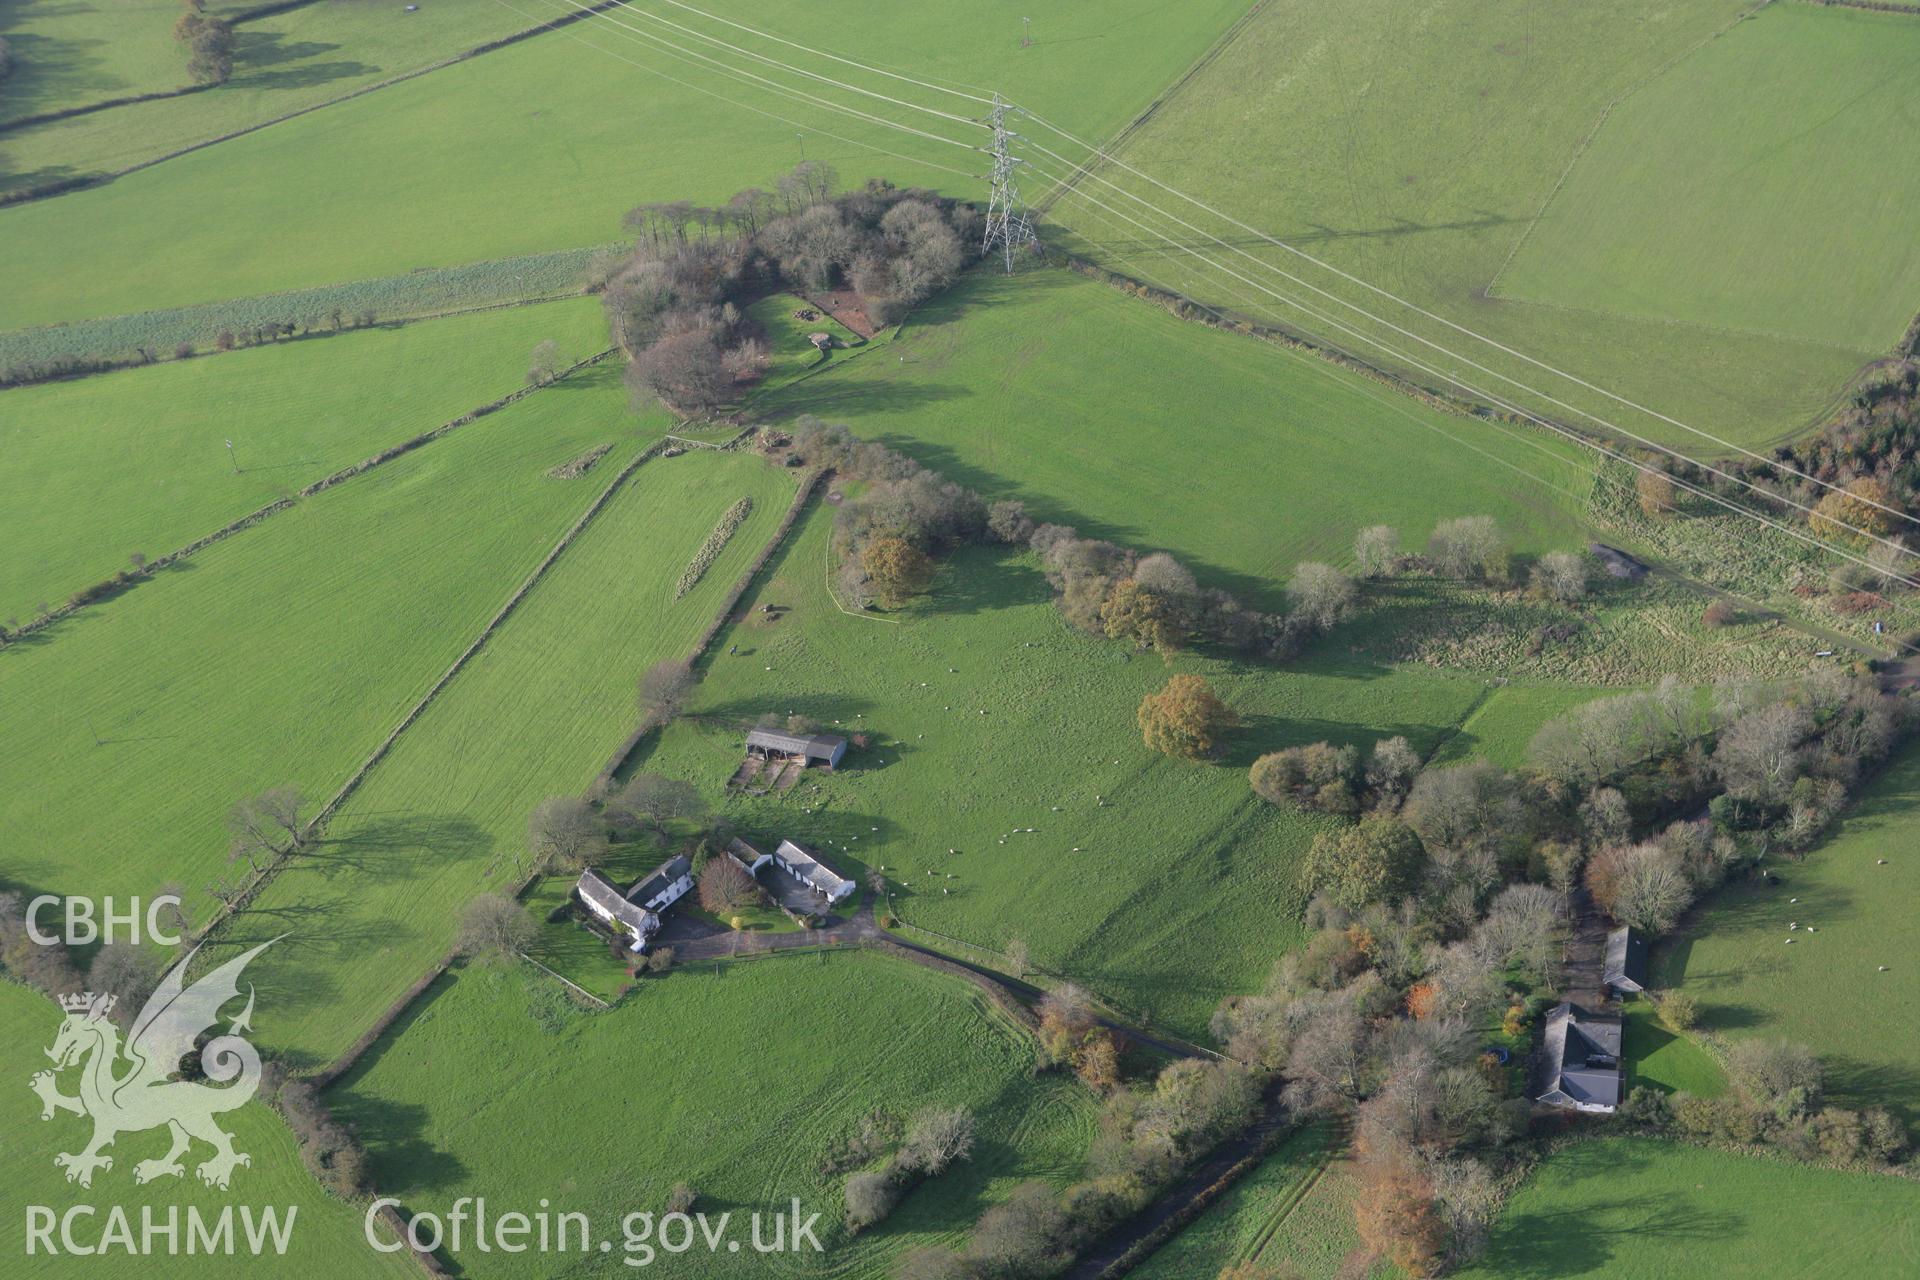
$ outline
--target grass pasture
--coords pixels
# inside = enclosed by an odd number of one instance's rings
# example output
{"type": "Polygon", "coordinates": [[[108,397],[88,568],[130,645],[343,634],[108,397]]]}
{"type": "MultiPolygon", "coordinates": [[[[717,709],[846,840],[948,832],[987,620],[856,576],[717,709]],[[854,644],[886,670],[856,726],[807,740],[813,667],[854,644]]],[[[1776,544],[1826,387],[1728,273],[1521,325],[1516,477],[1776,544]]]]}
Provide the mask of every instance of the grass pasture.
{"type": "Polygon", "coordinates": [[[1769,859],[1768,868],[1783,882],[1774,888],[1753,880],[1730,884],[1698,907],[1688,928],[1670,944],[1655,948],[1655,984],[1691,992],[1700,1003],[1700,1028],[1733,1039],[1750,1036],[1790,1039],[1811,1046],[1827,1066],[1829,1091],[1846,1106],[1884,1105],[1900,1111],[1911,1124],[1920,1118],[1920,1047],[1911,1036],[1890,1032],[1920,1015],[1920,977],[1913,958],[1920,946],[1911,905],[1920,891],[1920,868],[1912,854],[1920,837],[1920,752],[1910,747],[1888,772],[1862,791],[1833,836],[1798,862],[1769,859]]]}
{"type": "MultiPolygon", "coordinates": [[[[252,19],[236,25],[233,76],[213,89],[107,109],[0,136],[0,190],[31,187],[73,176],[117,171],[161,155],[320,104],[544,21],[548,12],[529,17],[498,4],[422,4],[412,13],[400,5],[314,3],[252,19]]],[[[170,36],[177,7],[134,0],[100,0],[59,6],[44,0],[12,0],[0,8],[0,34],[12,39],[20,68],[6,83],[1,120],[189,85],[186,50],[170,36]],[[15,6],[29,26],[27,38],[16,37],[5,18],[15,6]]],[[[245,0],[217,0],[206,7],[213,15],[229,17],[260,6],[245,0]]]]}
{"type": "MultiPolygon", "coordinates": [[[[818,1212],[823,1252],[778,1257],[779,1274],[842,1277],[886,1275],[893,1255],[915,1245],[955,1245],[985,1206],[1023,1178],[1072,1178],[1091,1134],[1093,1097],[1069,1077],[1033,1076],[1034,1044],[963,982],[909,964],[863,953],[814,954],[689,968],[652,980],[612,1012],[586,1014],[567,1002],[557,984],[528,970],[459,969],[439,983],[328,1096],[331,1107],[366,1138],[380,1183],[417,1210],[445,1211],[459,1195],[485,1196],[496,1205],[547,1195],[555,1211],[580,1210],[616,1242],[613,1254],[564,1259],[565,1275],[626,1275],[616,1223],[630,1211],[660,1212],[670,1187],[682,1180],[694,1185],[709,1216],[730,1210],[743,1240],[750,1213],[783,1210],[798,1196],[806,1213],[818,1212]],[[880,1108],[902,1116],[934,1104],[973,1107],[980,1127],[975,1158],[911,1193],[886,1223],[852,1238],[840,1225],[842,1176],[826,1176],[818,1163],[862,1115],[880,1108]]],[[[669,1260],[676,1274],[701,1277],[760,1274],[776,1263],[743,1248],[738,1254],[691,1252],[669,1260]]],[[[558,1275],[556,1257],[468,1253],[455,1259],[474,1278],[558,1275]]]]}
{"type": "MultiPolygon", "coordinates": [[[[582,793],[634,725],[637,678],[653,662],[687,654],[724,596],[776,527],[794,494],[794,480],[754,455],[694,451],[680,458],[651,460],[635,473],[475,658],[411,727],[333,820],[320,847],[287,865],[247,910],[232,919],[209,950],[226,954],[290,930],[292,935],[248,970],[276,1011],[260,1031],[265,1041],[304,1060],[331,1060],[447,950],[464,903],[487,888],[518,884],[526,877],[525,826],[536,805],[550,795],[582,793]],[[672,585],[722,512],[742,496],[754,497],[754,510],[695,589],[675,600],[672,585]]],[[[585,478],[596,494],[612,474],[610,458],[585,478]]]]}
{"type": "MultiPolygon", "coordinates": [[[[656,51],[614,21],[597,18],[58,199],[0,209],[0,330],[406,273],[410,270],[604,243],[619,232],[621,214],[642,201],[685,199],[715,205],[746,185],[768,186],[803,157],[796,131],[810,123],[849,140],[809,136],[804,155],[833,163],[849,186],[873,175],[985,199],[972,153],[806,107],[656,51]],[[207,191],[221,191],[220,218],[207,218],[207,191]]],[[[903,23],[888,0],[850,0],[822,32],[816,9],[800,0],[727,2],[702,8],[848,56],[975,84],[988,82],[1090,134],[1105,136],[1138,111],[1148,90],[1177,76],[1243,8],[1242,0],[1210,0],[1174,9],[1146,0],[1120,0],[1080,13],[1040,18],[1052,34],[1024,51],[1019,46],[1023,8],[1009,0],[925,8],[903,23]]],[[[42,171],[63,163],[56,153],[11,161],[13,169],[42,171]]],[[[514,4],[536,22],[570,11],[563,6],[514,4]]],[[[707,25],[737,43],[741,33],[707,25]]]]}
{"type": "Polygon", "coordinates": [[[590,354],[605,340],[598,306],[590,299],[484,313],[256,348],[8,391],[0,424],[0,444],[11,463],[0,475],[0,508],[8,512],[9,553],[0,564],[0,620],[31,617],[39,601],[62,602],[69,593],[127,568],[130,552],[156,558],[329,474],[520,387],[533,345],[551,337],[574,359],[590,354]]]}
{"type": "Polygon", "coordinates": [[[1911,16],[1785,2],[1769,5],[1667,70],[1621,104],[1576,162],[1494,288],[1495,295],[1577,310],[1597,310],[1712,329],[1772,333],[1873,358],[1890,350],[1920,308],[1920,249],[1910,231],[1920,200],[1920,101],[1912,91],[1912,70],[1920,54],[1920,22],[1911,16]]]}
{"type": "Polygon", "coordinates": [[[203,917],[210,909],[204,886],[225,870],[225,815],[236,799],[265,787],[292,782],[317,799],[329,796],[466,646],[638,446],[617,371],[595,369],[312,498],[0,654],[0,742],[11,765],[0,778],[0,829],[8,833],[7,879],[19,887],[91,896],[144,894],[170,879],[186,885],[189,910],[203,917]],[[548,469],[608,440],[624,446],[580,481],[554,480],[548,469]]]}
{"type": "Polygon", "coordinates": [[[1651,1139],[1609,1138],[1572,1144],[1551,1155],[1515,1194],[1495,1227],[1485,1260],[1456,1274],[1472,1280],[1518,1280],[1522,1277],[1607,1275],[1618,1280],[1653,1280],[1685,1271],[1772,1280],[1819,1275],[1903,1276],[1920,1266],[1920,1188],[1906,1178],[1832,1171],[1778,1159],[1722,1152],[1651,1139]]]}
{"type": "MultiPolygon", "coordinates": [[[[160,1157],[168,1147],[164,1132],[123,1133],[110,1149],[115,1167],[97,1174],[90,1190],[69,1185],[52,1160],[56,1152],[81,1150],[91,1129],[86,1120],[63,1113],[43,1124],[39,1099],[24,1087],[30,1075],[48,1065],[40,1050],[52,1044],[62,1015],[52,1000],[13,983],[0,983],[0,1024],[9,1030],[0,1064],[17,1087],[9,1090],[0,1118],[10,1138],[0,1149],[0,1198],[9,1208],[0,1231],[9,1276],[38,1279],[99,1275],[104,1270],[136,1280],[191,1280],[282,1274],[323,1274],[355,1280],[406,1280],[420,1273],[403,1255],[378,1255],[365,1246],[361,1230],[362,1208],[332,1198],[307,1174],[287,1125],[258,1101],[222,1116],[220,1124],[235,1136],[235,1149],[251,1156],[251,1165],[236,1170],[228,1192],[202,1186],[192,1169],[211,1152],[196,1142],[183,1177],[137,1185],[132,1166],[139,1160],[160,1157]],[[181,1255],[167,1256],[163,1236],[153,1256],[137,1257],[115,1249],[103,1257],[49,1256],[44,1250],[28,1255],[23,1206],[44,1205],[58,1213],[75,1204],[98,1204],[96,1216],[76,1218],[75,1236],[84,1245],[104,1230],[109,1204],[124,1208],[138,1237],[141,1208],[151,1207],[163,1223],[169,1208],[181,1213],[181,1255]],[[243,1240],[239,1211],[241,1204],[257,1212],[269,1206],[295,1216],[286,1255],[185,1254],[186,1211],[192,1205],[211,1223],[225,1207],[235,1209],[234,1236],[243,1240]]],[[[63,1093],[76,1092],[76,1074],[69,1070],[58,1082],[63,1093]]]]}
{"type": "Polygon", "coordinates": [[[107,99],[169,90],[189,84],[185,49],[172,38],[171,29],[178,12],[171,6],[146,0],[82,0],[78,3],[57,3],[52,0],[7,0],[0,4],[0,37],[8,41],[14,65],[0,97],[0,123],[107,99]]]}
{"type": "MultiPolygon", "coordinates": [[[[1127,163],[1367,282],[1538,359],[1750,448],[1773,442],[1822,414],[1864,359],[1853,340],[1833,346],[1842,312],[1876,355],[1900,333],[1882,322],[1915,258],[1900,217],[1912,194],[1911,131],[1888,128],[1901,87],[1890,75],[1914,36],[1894,34],[1841,75],[1818,74],[1848,42],[1814,34],[1805,45],[1769,39],[1766,28],[1857,27],[1854,15],[1780,5],[1738,24],[1752,0],[1675,5],[1649,0],[1570,8],[1506,0],[1363,0],[1332,6],[1301,0],[1273,0],[1225,50],[1124,143],[1127,163]],[[1673,309],[1597,310],[1633,286],[1672,301],[1712,275],[1711,299],[1738,299],[1739,329],[1700,329],[1673,309]],[[1543,263],[1563,252],[1586,294],[1560,289],[1542,303],[1518,271],[1501,272],[1531,230],[1543,263]],[[1689,223],[1686,238],[1668,230],[1696,212],[1706,179],[1739,163],[1726,153],[1703,154],[1722,140],[1741,155],[1780,153],[1737,175],[1713,198],[1758,203],[1689,223]],[[1751,39],[1768,46],[1756,69],[1795,81],[1781,92],[1723,75],[1694,83],[1682,74],[1694,62],[1732,66],[1751,39]],[[1845,196],[1819,180],[1791,192],[1805,132],[1846,147],[1815,167],[1852,174],[1845,196]],[[1779,309],[1775,280],[1797,300],[1819,295],[1806,320],[1761,323],[1761,312],[1779,309]],[[1644,261],[1575,242],[1592,230],[1614,245],[1643,232],[1644,261]],[[1806,237],[1821,248],[1810,265],[1784,266],[1806,237]],[[1608,226],[1590,228],[1572,209],[1607,211],[1608,226]],[[1824,104],[1839,117],[1824,123],[1797,108],[1824,104]],[[1806,210],[1824,198],[1817,227],[1805,226],[1806,210]],[[1576,185],[1604,198],[1572,205],[1576,185]],[[1625,174],[1631,191],[1596,192],[1625,174]]],[[[1622,407],[1390,303],[1119,170],[1101,176],[1193,224],[1157,223],[1159,231],[1284,295],[1308,296],[1241,253],[1390,319],[1491,369],[1690,453],[1725,451],[1710,441],[1622,407]]],[[[1078,247],[1120,270],[1346,343],[1352,339],[1074,195],[1049,210],[1056,242],[1078,247]]],[[[1313,303],[1408,353],[1436,354],[1317,295],[1313,303]]],[[[1093,182],[1087,195],[1143,217],[1121,194],[1093,182]]],[[[1060,177],[1064,166],[1040,156],[1035,177],[1060,177]]],[[[1490,390],[1515,389],[1469,373],[1490,390]]],[[[1907,319],[1920,303],[1907,285],[1907,319]]]]}
{"type": "Polygon", "coordinates": [[[1200,1036],[1219,996],[1253,988],[1298,934],[1297,859],[1326,820],[1272,808],[1251,795],[1243,771],[1258,752],[1323,738],[1364,743],[1399,732],[1429,751],[1471,710],[1484,688],[1478,678],[1351,664],[1332,651],[1280,669],[1183,654],[1170,669],[1204,673],[1248,721],[1219,765],[1161,759],[1142,747],[1134,715],[1141,696],[1162,686],[1171,670],[1155,657],[1067,630],[1052,607],[1046,582],[1030,560],[976,549],[950,556],[932,595],[910,610],[882,617],[841,613],[827,592],[827,511],[814,513],[737,625],[721,635],[688,718],[672,725],[640,767],[689,779],[717,799],[739,759],[742,728],[763,712],[811,714],[829,732],[866,731],[875,742],[830,777],[812,774],[784,796],[729,799],[725,810],[744,830],[810,841],[849,875],[884,865],[901,915],[914,924],[994,949],[1021,938],[1038,962],[1187,1034],[1200,1036]],[[775,621],[757,611],[764,602],[783,608],[775,621]]]}
{"type": "Polygon", "coordinates": [[[1410,547],[1421,546],[1436,520],[1469,514],[1493,514],[1522,553],[1581,543],[1576,515],[1583,507],[1591,468],[1580,450],[1542,435],[1509,436],[1490,426],[1439,413],[1317,359],[1187,322],[1066,270],[1030,270],[1011,278],[983,269],[914,314],[892,345],[763,400],[764,413],[812,413],[894,446],[991,498],[1020,497],[1036,514],[1139,549],[1170,549],[1208,582],[1277,608],[1280,585],[1300,559],[1350,563],[1353,534],[1382,521],[1399,526],[1410,547]]]}

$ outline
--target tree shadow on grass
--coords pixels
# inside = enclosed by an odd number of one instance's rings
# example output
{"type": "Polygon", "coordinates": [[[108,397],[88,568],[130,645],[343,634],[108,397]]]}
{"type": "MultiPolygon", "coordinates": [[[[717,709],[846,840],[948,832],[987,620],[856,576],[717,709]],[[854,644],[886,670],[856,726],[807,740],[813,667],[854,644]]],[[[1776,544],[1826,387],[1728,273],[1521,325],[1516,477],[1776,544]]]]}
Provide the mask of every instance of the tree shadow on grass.
{"type": "Polygon", "coordinates": [[[364,1144],[373,1163],[376,1182],[384,1192],[406,1195],[434,1194],[460,1186],[470,1171],[457,1156],[434,1146],[423,1137],[430,1118],[424,1106],[378,1098],[361,1093],[328,1092],[328,1102],[336,1117],[348,1124],[364,1144]]]}

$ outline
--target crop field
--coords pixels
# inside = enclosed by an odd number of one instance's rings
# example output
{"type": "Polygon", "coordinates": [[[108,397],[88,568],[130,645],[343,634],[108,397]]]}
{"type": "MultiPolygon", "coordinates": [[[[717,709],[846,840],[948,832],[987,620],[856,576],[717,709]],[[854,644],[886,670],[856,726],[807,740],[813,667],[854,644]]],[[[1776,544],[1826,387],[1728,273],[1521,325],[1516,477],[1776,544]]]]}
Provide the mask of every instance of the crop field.
{"type": "MultiPolygon", "coordinates": [[[[1908,320],[1916,307],[1913,247],[1897,231],[1916,167],[1888,154],[1913,145],[1888,126],[1913,25],[1836,76],[1808,75],[1881,26],[1865,15],[1778,5],[1751,23],[1734,25],[1750,0],[1674,6],[1655,0],[1561,9],[1508,0],[1368,0],[1336,6],[1277,0],[1124,143],[1123,160],[1237,219],[1450,320],[1742,445],[1771,443],[1822,413],[1869,351],[1881,355],[1905,321],[1887,324],[1903,276],[1908,320]],[[1810,224],[1802,204],[1831,186],[1769,161],[1714,189],[1739,220],[1697,214],[1703,156],[1727,139],[1782,161],[1833,142],[1850,190],[1810,224]],[[1523,302],[1501,270],[1534,227],[1541,261],[1565,261],[1586,292],[1523,302]],[[1631,164],[1635,177],[1585,211],[1608,210],[1610,243],[1639,231],[1648,258],[1622,271],[1585,237],[1596,229],[1562,204],[1615,181],[1631,164]],[[1671,286],[1661,297],[1745,297],[1701,312],[1601,310],[1634,286],[1635,273],[1671,286]],[[1650,219],[1661,204],[1689,211],[1689,239],[1650,219]],[[1673,322],[1702,315],[1740,320],[1731,331],[1673,322]],[[1694,255],[1687,273],[1669,271],[1661,254],[1694,255]],[[1797,318],[1779,319],[1780,300],[1790,281],[1797,318]],[[1794,91],[1775,93],[1771,77],[1791,74],[1794,91]],[[1690,288],[1710,274],[1719,283],[1710,296],[1690,288]],[[1778,263],[1824,243],[1789,271],[1778,263]],[[1763,73],[1759,81],[1736,79],[1741,65],[1763,73]],[[1732,26],[1708,52],[1686,55],[1732,26]]],[[[1721,446],[1562,382],[1301,261],[1137,178],[1112,170],[1101,176],[1192,224],[1192,231],[1149,214],[1114,189],[1092,182],[1051,208],[1057,236],[1121,270],[1345,342],[1324,323],[1225,274],[1223,266],[1298,300],[1309,295],[1253,261],[1275,265],[1484,365],[1647,436],[1710,454],[1721,446]],[[1154,230],[1141,230],[1091,200],[1122,209],[1154,230]]],[[[1311,302],[1408,353],[1436,354],[1321,297],[1311,302]]],[[[1514,391],[1457,361],[1447,362],[1490,390],[1514,391]]],[[[1040,156],[1038,177],[1062,178],[1065,166],[1040,156]]],[[[1740,162],[1714,149],[1713,174],[1740,162]]]]}
{"type": "Polygon", "coordinates": [[[329,795],[455,658],[638,447],[616,371],[595,369],[306,501],[0,654],[0,742],[11,765],[0,778],[0,828],[8,832],[8,878],[17,885],[84,895],[145,893],[170,880],[185,885],[192,914],[207,915],[206,884],[225,869],[225,815],[233,802],[264,787],[293,783],[317,799],[329,795]],[[624,441],[623,448],[579,481],[554,480],[545,472],[592,446],[624,441]]]}
{"type": "MultiPolygon", "coordinates": [[[[0,276],[10,282],[0,306],[0,330],[407,272],[412,269],[602,243],[619,232],[621,214],[642,201],[680,199],[716,204],[744,186],[767,186],[803,156],[791,117],[794,104],[729,80],[705,93],[660,79],[697,71],[646,44],[627,28],[597,18],[59,199],[0,209],[0,276]],[[223,192],[218,226],[205,218],[208,190],[223,192]],[[527,85],[542,86],[537,105],[526,98],[527,85]]],[[[832,38],[839,52],[973,82],[985,79],[1093,135],[1109,134],[1140,107],[1141,86],[1176,76],[1244,6],[1237,0],[1171,9],[1147,0],[1128,0],[1053,19],[1053,37],[1019,50],[1021,7],[1009,0],[924,9],[911,24],[890,21],[886,0],[859,0],[836,9],[832,38]]],[[[852,142],[813,137],[805,155],[833,163],[850,184],[881,173],[899,185],[976,186],[974,154],[839,116],[820,126],[852,142]]],[[[811,34],[817,14],[800,0],[748,5],[733,0],[715,7],[777,32],[811,34]]],[[[542,21],[567,11],[563,5],[516,5],[542,21]]]]}
{"type": "MultiPolygon", "coordinates": [[[[797,1194],[806,1213],[818,1212],[823,1254],[688,1253],[670,1260],[677,1275],[705,1276],[761,1274],[863,1277],[885,1274],[890,1257],[915,1245],[956,1244],[977,1213],[1021,1179],[1075,1177],[1091,1128],[1093,1097],[1068,1076],[1033,1076],[1034,1044],[961,981],[876,955],[817,953],[686,969],[652,980],[610,1013],[585,1013],[566,1001],[558,985],[530,970],[459,969],[446,977],[327,1096],[338,1115],[368,1132],[378,1181],[414,1208],[442,1211],[461,1195],[487,1196],[493,1205],[539,1187],[557,1211],[581,1210],[616,1241],[614,1254],[569,1260],[569,1275],[626,1275],[616,1224],[629,1211],[659,1211],[676,1181],[693,1184],[707,1213],[731,1210],[742,1239],[751,1213],[785,1210],[797,1194]],[[975,1158],[915,1190],[885,1224],[852,1238],[840,1224],[840,1177],[823,1173],[819,1163],[862,1115],[879,1109],[905,1117],[926,1105],[971,1106],[980,1125],[975,1158]],[[546,1140],[525,1141],[532,1124],[546,1140]]],[[[477,1279],[552,1274],[553,1257],[462,1255],[463,1270],[477,1279]]]]}
{"type": "MultiPolygon", "coordinates": [[[[476,656],[414,724],[331,822],[321,846],[291,862],[217,938],[222,955],[291,930],[291,936],[249,968],[249,977],[274,998],[275,1022],[260,1031],[266,1042],[305,1061],[328,1060],[349,1044],[390,1002],[446,952],[464,903],[487,888],[518,885],[528,874],[525,851],[527,817],[546,796],[582,793],[637,720],[635,693],[640,673],[660,659],[685,657],[725,596],[778,524],[794,495],[793,479],[755,456],[695,452],[642,465],[476,656]],[[754,509],[697,587],[675,600],[674,582],[722,513],[743,495],[754,498],[754,509]]],[[[611,458],[584,478],[596,493],[611,476],[611,458]]]]}
{"type": "Polygon", "coordinates": [[[575,359],[589,355],[606,342],[597,304],[583,300],[492,312],[263,347],[10,391],[0,425],[0,444],[11,464],[0,475],[0,509],[8,512],[9,554],[0,565],[0,617],[30,618],[40,601],[62,602],[68,594],[128,568],[130,553],[156,558],[337,470],[439,425],[521,386],[531,347],[550,337],[575,359]]]}
{"type": "Polygon", "coordinates": [[[1688,1270],[1769,1280],[1818,1275],[1902,1276],[1920,1266],[1920,1188],[1909,1179],[1842,1172],[1647,1139],[1610,1138],[1569,1145],[1548,1158],[1513,1198],[1494,1229],[1486,1260],[1455,1274],[1475,1280],[1599,1274],[1630,1280],[1672,1276],[1681,1258],[1688,1270]]]}
{"type": "Polygon", "coordinates": [[[1357,666],[1330,651],[1281,668],[1182,654],[1173,664],[1068,630],[1050,603],[1050,590],[1031,559],[970,550],[949,558],[931,598],[886,620],[840,612],[826,589],[827,512],[815,512],[734,629],[722,633],[688,719],[672,725],[640,767],[691,780],[716,799],[740,758],[742,728],[764,712],[810,714],[830,732],[865,731],[876,743],[830,777],[811,776],[782,797],[730,799],[724,811],[747,830],[810,841],[847,873],[885,866],[899,914],[911,923],[993,949],[1020,938],[1038,963],[1191,1035],[1201,1035],[1219,997],[1256,986],[1298,933],[1297,859],[1326,820],[1272,807],[1251,795],[1244,769],[1259,752],[1324,738],[1361,744],[1400,733],[1431,751],[1482,695],[1478,678],[1357,666]],[[1191,764],[1158,757],[1141,744],[1134,711],[1174,670],[1205,674],[1247,720],[1220,764],[1191,764]],[[775,622],[757,611],[766,602],[783,609],[775,622]]]}
{"type": "Polygon", "coordinates": [[[1884,776],[1863,790],[1834,835],[1798,862],[1770,859],[1766,865],[1782,883],[1741,881],[1724,888],[1697,908],[1695,921],[1675,943],[1655,950],[1655,984],[1688,991],[1700,1002],[1700,1027],[1730,1039],[1757,1035],[1818,1045],[1832,1091],[1849,1106],[1883,1105],[1900,1110],[1911,1123],[1920,1118],[1920,1046],[1913,1037],[1886,1032],[1920,1014],[1920,976],[1913,957],[1920,946],[1912,904],[1920,886],[1920,868],[1912,854],[1920,837],[1920,752],[1910,748],[1884,776]]]}
{"type": "MultiPolygon", "coordinates": [[[[113,1146],[114,1168],[97,1174],[90,1197],[102,1205],[98,1215],[75,1226],[79,1240],[104,1229],[107,1204],[122,1206],[137,1228],[142,1207],[153,1207],[164,1218],[169,1205],[183,1215],[191,1205],[211,1224],[225,1208],[235,1210],[234,1235],[243,1239],[240,1205],[257,1212],[268,1206],[295,1217],[287,1251],[273,1265],[361,1280],[408,1280],[420,1273],[404,1256],[378,1256],[364,1246],[361,1233],[361,1209],[326,1195],[305,1169],[287,1126],[258,1101],[222,1117],[237,1150],[250,1156],[242,1195],[204,1187],[194,1176],[191,1155],[184,1178],[136,1185],[131,1167],[139,1160],[161,1156],[167,1147],[165,1132],[123,1133],[113,1146]]],[[[0,1118],[12,1140],[0,1145],[0,1194],[14,1209],[0,1226],[0,1247],[8,1253],[9,1277],[83,1277],[107,1270],[152,1280],[260,1275],[262,1262],[243,1253],[185,1256],[185,1217],[181,1219],[182,1256],[125,1257],[49,1257],[44,1250],[27,1255],[23,1205],[67,1206],[78,1193],[52,1161],[55,1151],[79,1151],[91,1129],[85,1119],[63,1114],[43,1124],[39,1099],[25,1087],[28,1077],[48,1064],[41,1050],[52,1044],[62,1015],[52,1000],[11,982],[0,983],[0,1023],[9,1029],[0,1063],[11,1083],[0,1118]]]]}
{"type": "Polygon", "coordinates": [[[1911,234],[1911,210],[1920,199],[1920,101],[1912,91],[1912,70],[1920,54],[1920,24],[1912,16],[1776,2],[1673,66],[1623,102],[1580,157],[1494,288],[1496,296],[1721,330],[1758,331],[1852,351],[1864,361],[1890,350],[1920,308],[1920,250],[1911,234]]]}
{"type": "Polygon", "coordinates": [[[1183,321],[1074,273],[1056,269],[1008,277],[982,270],[914,315],[892,345],[767,399],[765,412],[812,413],[894,446],[991,498],[1020,497],[1038,517],[1145,550],[1170,549],[1207,581],[1277,608],[1279,585],[1301,559],[1350,563],[1353,533],[1374,522],[1399,525],[1410,549],[1418,549],[1437,520],[1473,513],[1495,516],[1518,551],[1539,552],[1584,542],[1577,522],[1591,474],[1584,452],[1549,436],[1519,433],[1439,413],[1320,360],[1183,321]]]}

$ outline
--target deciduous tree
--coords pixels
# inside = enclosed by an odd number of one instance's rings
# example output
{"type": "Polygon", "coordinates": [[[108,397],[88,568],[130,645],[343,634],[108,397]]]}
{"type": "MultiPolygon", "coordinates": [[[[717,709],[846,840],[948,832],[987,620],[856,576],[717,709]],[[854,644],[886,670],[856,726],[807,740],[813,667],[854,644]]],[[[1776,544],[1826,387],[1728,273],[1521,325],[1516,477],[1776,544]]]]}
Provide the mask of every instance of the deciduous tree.
{"type": "Polygon", "coordinates": [[[1203,677],[1183,674],[1173,676],[1164,689],[1143,699],[1137,717],[1146,745],[1165,754],[1197,759],[1208,755],[1214,748],[1217,736],[1238,724],[1237,714],[1221,700],[1203,677]]]}

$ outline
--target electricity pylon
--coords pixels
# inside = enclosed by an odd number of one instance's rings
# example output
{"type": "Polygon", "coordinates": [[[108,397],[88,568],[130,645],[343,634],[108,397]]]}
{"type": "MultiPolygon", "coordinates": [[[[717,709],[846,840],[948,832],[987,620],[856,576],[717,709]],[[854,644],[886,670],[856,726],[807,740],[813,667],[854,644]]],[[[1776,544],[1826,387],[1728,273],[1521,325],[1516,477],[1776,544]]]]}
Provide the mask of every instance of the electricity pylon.
{"type": "Polygon", "coordinates": [[[1013,273],[1015,251],[1033,242],[1036,237],[1029,221],[1019,206],[1017,188],[1014,175],[1019,159],[1010,154],[1010,143],[1018,136],[1007,129],[1005,117],[1009,108],[996,92],[989,120],[993,132],[991,192],[986,217],[983,253],[991,253],[997,246],[1002,250],[1007,273],[1013,273]]]}

